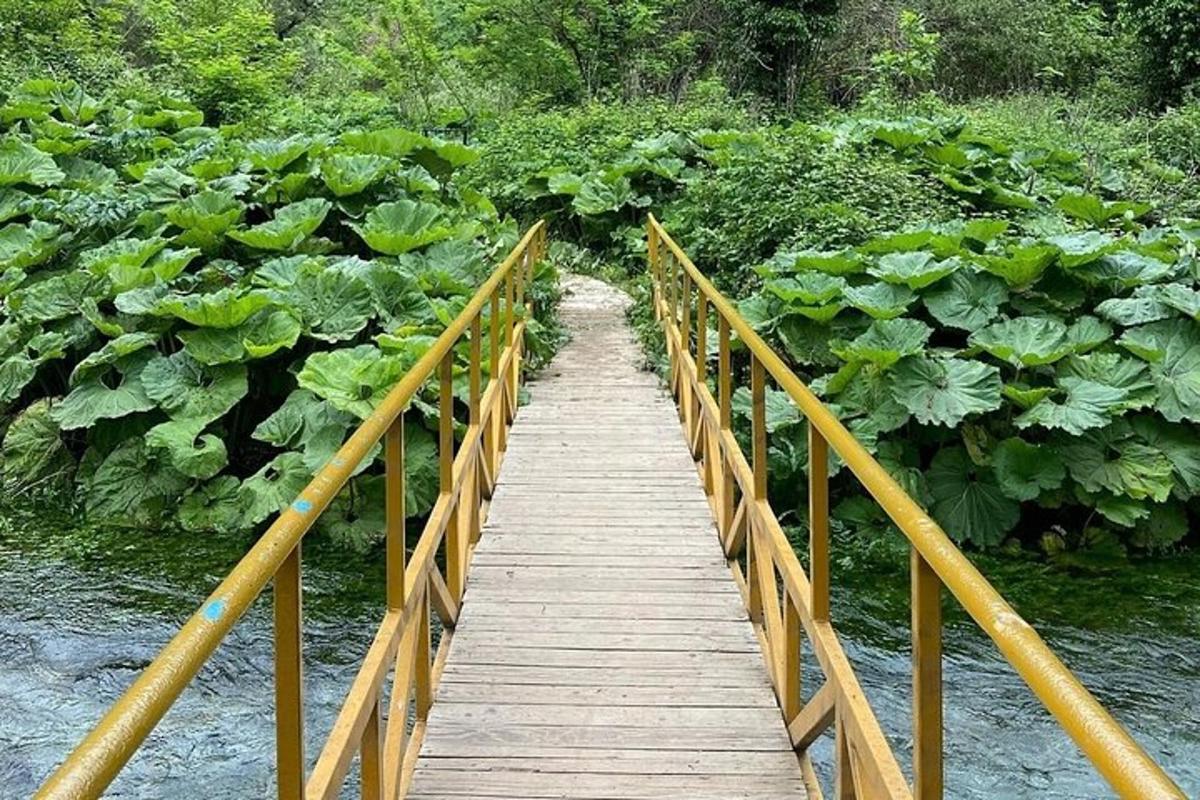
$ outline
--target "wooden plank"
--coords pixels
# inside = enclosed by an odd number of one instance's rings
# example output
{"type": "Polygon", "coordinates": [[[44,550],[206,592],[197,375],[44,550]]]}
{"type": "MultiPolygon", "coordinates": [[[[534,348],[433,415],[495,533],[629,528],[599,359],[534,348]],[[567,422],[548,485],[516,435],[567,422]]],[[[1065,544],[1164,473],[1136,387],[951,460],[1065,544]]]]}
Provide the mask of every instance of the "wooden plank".
{"type": "Polygon", "coordinates": [[[754,686],[711,687],[689,686],[588,686],[505,683],[462,683],[447,678],[438,691],[438,703],[488,702],[497,704],[552,705],[631,707],[664,706],[668,707],[747,708],[753,707],[775,709],[777,704],[754,686]]]}
{"type": "Polygon", "coordinates": [[[597,798],[720,800],[806,797],[803,774],[782,718],[739,590],[730,574],[707,497],[678,421],[678,413],[653,376],[640,371],[642,352],[623,319],[624,297],[596,282],[580,278],[561,315],[575,337],[529,389],[531,400],[516,417],[495,486],[434,705],[424,726],[409,798],[597,798]]]}
{"type": "Polygon", "coordinates": [[[521,756],[461,757],[428,758],[425,765],[429,770],[570,773],[637,775],[771,775],[794,776],[795,759],[792,753],[783,751],[747,753],[724,751],[684,752],[660,750],[642,751],[612,750],[580,750],[555,749],[542,751],[523,751],[521,756]]]}

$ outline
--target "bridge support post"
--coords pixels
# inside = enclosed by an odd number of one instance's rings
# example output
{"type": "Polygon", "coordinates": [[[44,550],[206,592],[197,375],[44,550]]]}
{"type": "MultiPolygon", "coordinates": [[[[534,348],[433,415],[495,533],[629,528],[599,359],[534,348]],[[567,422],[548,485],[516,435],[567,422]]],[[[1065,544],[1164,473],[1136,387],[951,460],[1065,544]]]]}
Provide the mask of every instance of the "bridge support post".
{"type": "Polygon", "coordinates": [[[274,578],[275,700],[276,724],[277,790],[279,800],[299,800],[303,797],[305,772],[303,721],[301,560],[301,546],[298,542],[281,565],[274,578]]]}
{"type": "Polygon", "coordinates": [[[943,796],[943,729],[941,580],[914,546],[910,555],[911,576],[913,695],[913,800],[940,800],[943,796]]]}

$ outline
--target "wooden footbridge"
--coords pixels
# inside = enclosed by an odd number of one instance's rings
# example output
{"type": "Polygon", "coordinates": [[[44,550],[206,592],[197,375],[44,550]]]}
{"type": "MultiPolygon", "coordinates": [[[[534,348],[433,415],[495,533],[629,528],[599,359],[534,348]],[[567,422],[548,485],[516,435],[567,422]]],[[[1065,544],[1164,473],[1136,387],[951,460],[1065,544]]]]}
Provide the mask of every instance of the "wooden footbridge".
{"type": "Polygon", "coordinates": [[[445,332],[279,518],[43,786],[37,798],[99,798],[253,600],[271,583],[274,593],[276,772],[280,800],[329,800],[353,792],[364,798],[670,798],[708,800],[743,798],[942,798],[943,727],[941,684],[941,606],[947,593],[976,621],[1120,798],[1183,798],[1184,794],[1097,702],[920,508],[750,328],[651,217],[648,230],[652,299],[670,358],[670,396],[639,365],[644,359],[624,319],[623,296],[595,281],[577,280],[561,311],[575,338],[529,389],[530,400],[517,414],[528,275],[547,250],[544,225],[532,228],[445,332]],[[386,473],[387,609],[326,742],[312,759],[303,732],[301,542],[311,525],[382,439],[386,473]],[[827,463],[836,453],[911,543],[913,704],[911,775],[903,772],[841,646],[831,617],[827,463]],[[809,420],[808,571],[802,568],[767,499],[765,386],[770,379],[809,420]],[[420,390],[438,395],[441,494],[415,546],[405,547],[403,414],[420,390]],[[740,375],[749,375],[752,453],[744,455],[732,431],[732,388],[740,375]],[[452,398],[456,350],[467,352],[469,401],[459,409],[452,398]],[[832,736],[832,763],[815,769],[808,747],[821,736],[832,736]],[[801,686],[801,652],[810,652],[824,679],[816,686],[801,686]],[[467,432],[455,437],[456,414],[467,432]]]}

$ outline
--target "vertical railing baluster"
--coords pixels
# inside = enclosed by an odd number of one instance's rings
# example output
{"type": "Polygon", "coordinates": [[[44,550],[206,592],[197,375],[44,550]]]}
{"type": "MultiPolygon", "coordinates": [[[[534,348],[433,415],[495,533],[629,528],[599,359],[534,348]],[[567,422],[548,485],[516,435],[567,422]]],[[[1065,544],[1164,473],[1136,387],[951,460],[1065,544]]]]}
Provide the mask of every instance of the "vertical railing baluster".
{"type": "Polygon", "coordinates": [[[490,381],[494,381],[496,385],[495,391],[500,393],[493,407],[493,412],[490,418],[489,429],[492,435],[490,468],[494,479],[500,462],[500,453],[506,448],[506,431],[504,423],[505,415],[503,394],[506,386],[500,374],[500,361],[504,346],[501,341],[501,293],[498,286],[490,299],[490,381]]]}
{"type": "Polygon", "coordinates": [[[691,354],[691,302],[692,284],[690,274],[684,270],[682,277],[681,293],[680,335],[679,339],[681,351],[678,355],[679,400],[677,411],[690,441],[692,429],[691,400],[691,384],[686,368],[686,363],[691,354]]]}
{"type": "Polygon", "coordinates": [[[852,764],[853,754],[850,748],[847,729],[840,707],[835,712],[835,724],[834,743],[835,753],[834,776],[835,783],[834,792],[834,800],[857,800],[857,795],[854,778],[854,768],[852,764]]]}
{"type": "Polygon", "coordinates": [[[828,442],[810,421],[808,427],[809,473],[808,478],[810,571],[811,599],[811,612],[815,621],[828,621],[830,617],[830,561],[829,536],[828,442]]]}
{"type": "Polygon", "coordinates": [[[719,526],[723,543],[727,548],[733,534],[732,528],[734,515],[734,483],[731,463],[725,452],[725,437],[731,435],[732,415],[732,383],[730,325],[725,316],[718,311],[718,395],[721,439],[719,456],[721,483],[720,512],[719,526]]]}
{"type": "Polygon", "coordinates": [[[802,707],[801,686],[801,654],[802,632],[800,613],[794,599],[785,584],[783,592],[784,653],[781,668],[780,694],[782,713],[789,724],[800,712],[802,707]]]}
{"type": "Polygon", "coordinates": [[[301,547],[299,541],[282,563],[274,577],[275,698],[276,720],[277,787],[279,800],[299,800],[303,797],[305,772],[303,723],[303,690],[301,547]]]}
{"type": "MultiPolygon", "coordinates": [[[[707,387],[707,370],[708,344],[707,340],[708,320],[707,314],[708,299],[703,290],[699,290],[697,294],[696,323],[697,339],[696,354],[697,382],[699,387],[707,387]]],[[[703,481],[706,494],[713,494],[713,457],[708,438],[709,431],[705,425],[703,414],[702,395],[697,395],[696,402],[697,425],[700,434],[696,437],[698,447],[694,454],[697,458],[703,458],[703,481]]]]}
{"type": "MultiPolygon", "coordinates": [[[[451,495],[453,487],[454,423],[453,372],[454,356],[452,348],[444,356],[440,365],[439,402],[439,490],[442,496],[451,495]]],[[[449,517],[446,523],[445,546],[446,583],[452,597],[456,603],[460,601],[465,585],[463,567],[462,502],[450,502],[448,511],[449,517]]]]}
{"type": "Polygon", "coordinates": [[[509,373],[505,376],[506,382],[506,393],[507,399],[505,416],[506,424],[512,422],[515,417],[517,403],[518,381],[520,366],[519,349],[515,340],[514,279],[511,270],[505,281],[506,303],[506,313],[505,328],[506,346],[512,350],[512,356],[509,373]]]}
{"type": "Polygon", "coordinates": [[[418,613],[420,627],[417,632],[414,677],[414,706],[416,720],[423,721],[427,719],[433,702],[432,661],[431,620],[432,606],[430,600],[431,587],[427,585],[418,613]]]}
{"type": "Polygon", "coordinates": [[[652,221],[647,223],[647,237],[648,257],[651,280],[653,313],[656,320],[661,320],[662,279],[660,268],[659,235],[656,227],[652,221]]]}
{"type": "MultiPolygon", "coordinates": [[[[362,734],[360,746],[361,762],[360,797],[364,800],[382,800],[384,796],[384,785],[381,758],[381,746],[380,705],[377,697],[362,734]]],[[[405,720],[399,720],[400,724],[404,724],[405,720]]]]}
{"type": "Polygon", "coordinates": [[[943,796],[943,735],[941,581],[937,574],[914,547],[910,555],[911,578],[912,654],[913,678],[913,800],[940,800],[943,796]]]}
{"type": "Polygon", "coordinates": [[[390,426],[385,436],[385,472],[386,590],[387,607],[397,611],[404,606],[406,588],[404,584],[406,563],[405,452],[404,426],[405,422],[405,412],[401,412],[390,426]]]}
{"type": "Polygon", "coordinates": [[[677,326],[679,321],[678,304],[678,292],[679,288],[678,271],[678,261],[674,253],[668,250],[669,274],[668,278],[669,304],[672,326],[677,326]]]}
{"type": "Polygon", "coordinates": [[[752,452],[753,496],[747,506],[748,534],[746,538],[748,599],[749,613],[752,620],[761,622],[763,609],[762,586],[758,576],[759,571],[756,560],[764,556],[757,552],[759,548],[758,502],[767,499],[767,465],[768,461],[765,398],[765,368],[758,358],[751,355],[752,452]]]}
{"type": "MultiPolygon", "coordinates": [[[[469,426],[472,431],[478,431],[481,419],[482,345],[482,330],[481,313],[477,313],[472,321],[470,329],[469,382],[469,426]]],[[[469,526],[469,542],[476,542],[480,536],[479,468],[477,455],[472,455],[466,464],[469,491],[464,491],[463,501],[469,504],[468,512],[469,526]]]]}

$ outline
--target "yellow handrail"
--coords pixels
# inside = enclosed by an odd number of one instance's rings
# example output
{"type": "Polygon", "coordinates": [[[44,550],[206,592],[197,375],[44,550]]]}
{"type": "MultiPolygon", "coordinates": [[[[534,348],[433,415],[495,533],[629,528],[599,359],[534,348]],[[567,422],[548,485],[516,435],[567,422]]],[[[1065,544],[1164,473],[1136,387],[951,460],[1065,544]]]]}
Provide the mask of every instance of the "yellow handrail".
{"type": "Polygon", "coordinates": [[[729,552],[746,542],[745,592],[769,658],[780,702],[795,742],[801,750],[829,724],[838,723],[838,779],[872,787],[865,795],[897,797],[895,762],[828,622],[828,584],[829,580],[827,451],[834,450],[912,544],[914,771],[913,796],[923,800],[942,797],[941,586],[946,586],[1121,798],[1152,800],[1186,797],[1181,790],[1065,666],[1030,625],[1020,617],[940,528],[759,336],[651,215],[648,221],[648,240],[656,316],[662,321],[671,360],[672,384],[729,552]],[[809,421],[810,575],[804,573],[766,500],[766,442],[763,380],[769,374],[809,421]],[[731,405],[730,334],[732,330],[750,352],[754,465],[747,464],[730,429],[731,405]],[[798,641],[801,624],[813,639],[814,650],[829,681],[802,709],[799,699],[798,641]],[[707,331],[708,305],[718,313],[719,360],[718,403],[706,383],[708,334],[692,337],[692,287],[696,290],[696,331],[707,331]],[[783,580],[785,607],[771,609],[776,569],[783,580]],[[739,490],[743,499],[734,511],[733,498],[739,490]],[[866,753],[874,763],[858,761],[866,753]],[[860,778],[860,767],[871,780],[860,778]]]}
{"type": "MultiPolygon", "coordinates": [[[[37,800],[76,800],[100,796],[270,580],[274,577],[278,788],[280,798],[332,798],[338,796],[340,784],[356,752],[361,752],[365,796],[396,796],[401,763],[413,760],[438,674],[437,662],[430,664],[430,604],[452,628],[465,584],[465,573],[504,447],[505,432],[515,412],[525,323],[517,313],[534,266],[546,254],[545,222],[533,226],[439,337],[264,534],[39,790],[37,800]],[[310,778],[305,780],[300,669],[300,544],[303,537],[379,441],[385,437],[388,610],[310,778]],[[409,563],[405,566],[403,419],[406,407],[436,369],[441,379],[439,424],[440,494],[409,563]],[[452,377],[455,344],[470,333],[470,425],[455,455],[452,377]],[[380,690],[393,655],[396,659],[390,715],[400,723],[383,731],[380,690]],[[484,306],[489,306],[490,340],[489,384],[481,391],[484,306]],[[418,722],[411,735],[406,729],[410,692],[415,692],[418,722]],[[447,577],[443,579],[434,559],[443,542],[447,577]],[[500,343],[502,303],[504,344],[500,343]]],[[[439,645],[438,660],[443,660],[451,637],[447,632],[439,645]]]]}

